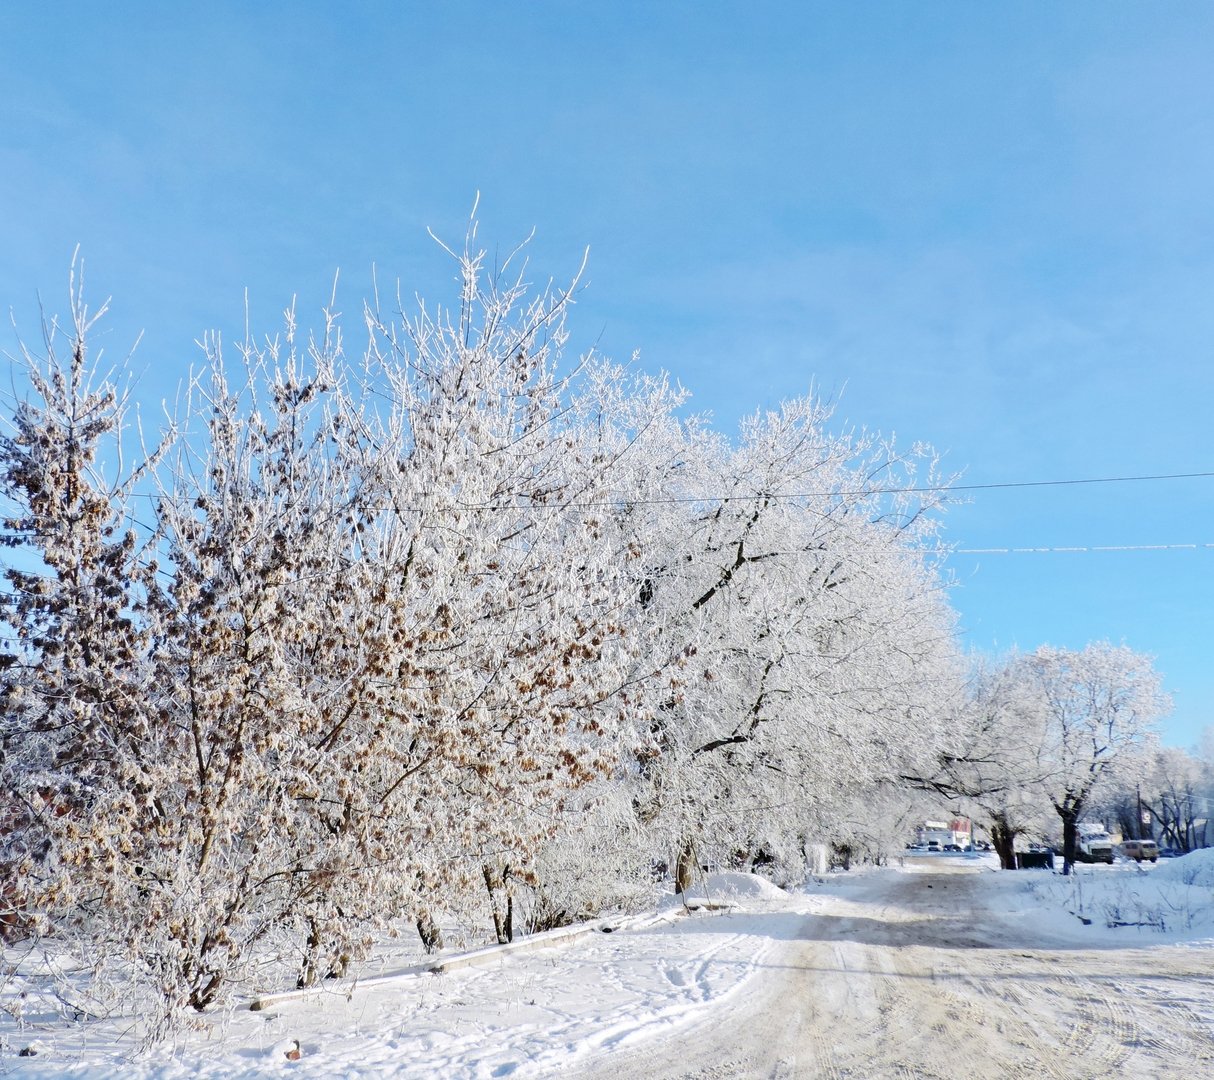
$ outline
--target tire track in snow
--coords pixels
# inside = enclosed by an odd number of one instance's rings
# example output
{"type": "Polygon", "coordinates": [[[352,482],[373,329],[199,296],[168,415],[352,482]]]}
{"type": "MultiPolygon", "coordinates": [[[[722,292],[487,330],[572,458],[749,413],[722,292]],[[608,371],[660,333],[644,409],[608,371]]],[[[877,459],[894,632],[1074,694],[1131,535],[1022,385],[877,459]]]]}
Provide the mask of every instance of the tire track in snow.
{"type": "Polygon", "coordinates": [[[943,872],[882,876],[827,898],[821,914],[807,921],[804,939],[784,944],[750,990],[683,1037],[619,1056],[610,1069],[582,1074],[592,1077],[636,1076],[694,1078],[827,1077],[833,1080],[1082,1080],[1214,1075],[1214,981],[1208,972],[1210,952],[1190,949],[1088,949],[1061,942],[1049,948],[1022,918],[1003,922],[989,905],[980,875],[943,872]],[[1207,1000],[1195,986],[1213,991],[1207,1000]]]}

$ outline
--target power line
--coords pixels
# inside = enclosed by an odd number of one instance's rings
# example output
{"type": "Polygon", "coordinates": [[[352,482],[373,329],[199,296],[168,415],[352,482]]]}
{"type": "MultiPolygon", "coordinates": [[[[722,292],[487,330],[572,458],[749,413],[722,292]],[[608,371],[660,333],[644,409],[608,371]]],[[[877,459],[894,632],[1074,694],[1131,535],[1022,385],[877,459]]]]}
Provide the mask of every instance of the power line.
{"type": "Polygon", "coordinates": [[[1179,544],[1065,546],[1055,546],[971,548],[955,548],[950,554],[965,555],[1004,554],[1041,554],[1119,552],[1194,550],[1214,550],[1214,543],[1185,543],[1179,544]]]}
{"type": "MultiPolygon", "coordinates": [[[[780,493],[756,491],[739,494],[710,494],[690,496],[641,497],[616,494],[612,499],[538,502],[516,498],[490,503],[451,503],[446,506],[397,505],[374,508],[362,506],[361,510],[419,513],[439,511],[578,510],[618,509],[622,506],[683,505],[757,499],[780,501],[811,498],[887,494],[921,494],[1123,483],[1213,478],[1214,470],[1182,473],[1146,474],[1033,481],[1011,481],[963,485],[938,484],[913,487],[881,487],[780,493]]],[[[1214,543],[1166,543],[1164,544],[947,548],[941,550],[944,555],[1073,554],[1213,550],[1214,543]]],[[[128,496],[160,501],[195,503],[200,496],[127,492],[128,496]]],[[[126,510],[122,516],[150,533],[156,531],[126,510]]],[[[429,493],[421,492],[422,499],[430,497],[429,493]]]]}
{"type": "Polygon", "coordinates": [[[952,490],[950,491],[1001,489],[1060,486],[1186,479],[1214,477],[1214,471],[1183,473],[1138,475],[1041,481],[1004,482],[964,485],[945,485],[938,487],[899,489],[891,490],[926,491],[952,490]]]}
{"type": "MultiPolygon", "coordinates": [[[[471,511],[498,511],[512,509],[597,509],[618,507],[622,504],[637,506],[724,502],[745,499],[765,499],[776,501],[839,496],[855,497],[886,494],[934,494],[971,491],[1000,490],[1207,478],[1214,478],[1214,471],[1062,479],[1056,480],[993,482],[978,484],[937,484],[931,485],[828,489],[783,493],[760,491],[737,493],[709,493],[696,495],[651,497],[631,496],[621,493],[607,499],[537,502],[519,498],[487,503],[452,503],[450,508],[471,511]]],[[[194,502],[199,496],[143,493],[129,493],[134,497],[156,500],[194,502]]],[[[403,505],[379,508],[421,512],[426,507],[403,505]]],[[[429,498],[429,493],[419,492],[422,498],[429,498]]]]}

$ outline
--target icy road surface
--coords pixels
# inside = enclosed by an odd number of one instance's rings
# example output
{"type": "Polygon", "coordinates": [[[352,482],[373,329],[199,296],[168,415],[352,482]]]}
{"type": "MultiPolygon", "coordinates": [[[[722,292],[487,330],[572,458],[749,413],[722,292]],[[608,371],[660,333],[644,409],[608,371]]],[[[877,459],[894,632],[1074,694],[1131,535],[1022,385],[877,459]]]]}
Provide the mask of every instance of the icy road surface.
{"type": "MultiPolygon", "coordinates": [[[[766,960],[743,992],[670,1037],[610,1057],[584,1075],[598,1080],[675,1077],[703,1080],[747,1077],[898,1078],[1066,1080],[1113,1078],[1214,1077],[1214,956],[1209,947],[1151,943],[1151,937],[1135,930],[1115,942],[1074,920],[1074,932],[1033,906],[992,911],[991,878],[968,865],[925,859],[918,872],[859,877],[827,895],[813,917],[769,916],[775,936],[793,938],[766,960]],[[1106,941],[1103,947],[1085,947],[1085,933],[1106,941]]],[[[721,933],[728,933],[730,917],[721,919],[721,933]]]]}
{"type": "Polygon", "coordinates": [[[1214,1079],[1214,855],[1213,849],[1154,867],[1090,867],[1073,879],[1033,871],[996,873],[986,857],[907,858],[905,867],[830,875],[794,897],[749,874],[714,875],[705,900],[735,905],[729,914],[668,910],[611,924],[611,934],[589,926],[528,939],[513,949],[451,956],[446,974],[419,973],[415,955],[388,955],[364,969],[356,983],[270,999],[261,1011],[202,1017],[171,1044],[137,1055],[129,1018],[71,1025],[41,1012],[14,979],[0,985],[0,1077],[172,1080],[259,1077],[442,1080],[577,1078],[596,1080],[815,1078],[976,1080],[1133,1078],[1214,1079]],[[1107,926],[1116,920],[1166,922],[1166,927],[1107,926]],[[1078,909],[1092,917],[1088,926],[1069,913],[1078,909]]]}

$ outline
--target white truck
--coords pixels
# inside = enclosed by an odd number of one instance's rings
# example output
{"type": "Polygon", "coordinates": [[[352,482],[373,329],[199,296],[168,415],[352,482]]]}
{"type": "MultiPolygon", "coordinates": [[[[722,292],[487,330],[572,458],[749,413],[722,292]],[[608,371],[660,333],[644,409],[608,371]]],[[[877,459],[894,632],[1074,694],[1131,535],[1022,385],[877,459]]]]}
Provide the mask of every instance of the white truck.
{"type": "Polygon", "coordinates": [[[1076,858],[1080,861],[1091,863],[1101,862],[1111,864],[1114,860],[1114,842],[1102,824],[1081,823],[1077,825],[1078,832],[1076,858]]]}

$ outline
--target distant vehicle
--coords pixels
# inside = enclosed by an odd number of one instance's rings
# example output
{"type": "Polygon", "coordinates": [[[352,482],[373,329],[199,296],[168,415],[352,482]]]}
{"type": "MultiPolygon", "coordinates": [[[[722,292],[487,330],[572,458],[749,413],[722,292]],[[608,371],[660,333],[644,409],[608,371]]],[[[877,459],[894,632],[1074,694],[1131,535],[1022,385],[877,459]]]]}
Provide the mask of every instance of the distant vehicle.
{"type": "Polygon", "coordinates": [[[943,845],[942,851],[953,852],[961,852],[962,850],[960,845],[953,843],[943,845]]]}
{"type": "Polygon", "coordinates": [[[1114,860],[1114,847],[1112,839],[1106,833],[1092,831],[1080,836],[1076,849],[1076,857],[1077,861],[1092,863],[1100,862],[1112,864],[1114,860]]]}
{"type": "Polygon", "coordinates": [[[936,840],[929,840],[927,843],[927,850],[937,852],[941,850],[940,842],[936,840]]]}
{"type": "Polygon", "coordinates": [[[992,845],[986,841],[978,841],[974,846],[977,850],[987,852],[992,851],[992,845]]]}
{"type": "Polygon", "coordinates": [[[1160,855],[1159,849],[1156,843],[1150,840],[1126,840],[1119,846],[1120,853],[1124,858],[1131,859],[1139,863],[1145,860],[1156,862],[1160,855]]]}
{"type": "Polygon", "coordinates": [[[1174,858],[1179,857],[1184,854],[1180,849],[1169,847],[1160,848],[1158,853],[1160,858],[1174,858]]]}

